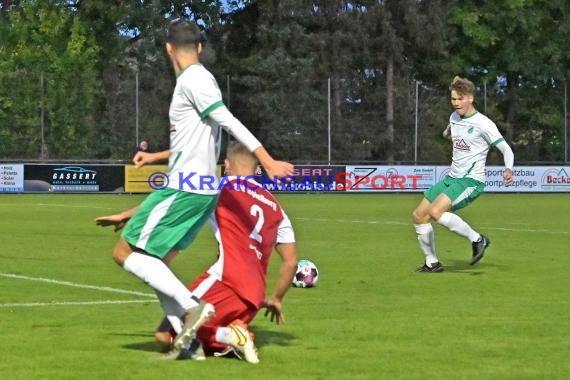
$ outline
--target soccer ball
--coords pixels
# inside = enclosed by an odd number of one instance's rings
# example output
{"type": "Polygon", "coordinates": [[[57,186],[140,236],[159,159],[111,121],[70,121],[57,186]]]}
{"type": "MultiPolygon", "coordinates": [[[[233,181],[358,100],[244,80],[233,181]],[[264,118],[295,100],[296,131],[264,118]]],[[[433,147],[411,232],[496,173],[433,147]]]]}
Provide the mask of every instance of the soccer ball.
{"type": "Polygon", "coordinates": [[[298,263],[296,272],[294,277],[292,283],[295,287],[306,288],[314,287],[318,281],[319,275],[318,269],[314,263],[308,260],[299,260],[298,263]]]}

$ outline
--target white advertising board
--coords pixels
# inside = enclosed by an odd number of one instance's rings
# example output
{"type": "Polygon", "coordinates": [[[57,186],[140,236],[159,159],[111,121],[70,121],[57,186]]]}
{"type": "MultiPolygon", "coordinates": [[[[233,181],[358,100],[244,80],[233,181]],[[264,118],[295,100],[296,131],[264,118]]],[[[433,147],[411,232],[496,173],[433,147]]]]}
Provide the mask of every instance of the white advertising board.
{"type": "Polygon", "coordinates": [[[0,193],[5,192],[24,192],[24,164],[0,164],[0,193]]]}

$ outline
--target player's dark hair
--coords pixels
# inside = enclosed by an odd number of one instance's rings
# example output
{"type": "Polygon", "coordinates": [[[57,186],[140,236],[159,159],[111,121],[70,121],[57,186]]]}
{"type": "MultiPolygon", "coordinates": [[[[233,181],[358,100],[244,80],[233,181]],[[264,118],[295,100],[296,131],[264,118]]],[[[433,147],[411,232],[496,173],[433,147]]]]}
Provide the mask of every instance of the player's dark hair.
{"type": "Polygon", "coordinates": [[[453,79],[449,88],[450,91],[456,91],[460,95],[475,95],[475,85],[469,79],[458,77],[460,76],[455,76],[453,79]]]}
{"type": "Polygon", "coordinates": [[[183,19],[178,19],[170,23],[167,32],[166,42],[167,42],[177,48],[196,49],[199,43],[205,42],[205,39],[198,26],[196,23],[183,19]]]}

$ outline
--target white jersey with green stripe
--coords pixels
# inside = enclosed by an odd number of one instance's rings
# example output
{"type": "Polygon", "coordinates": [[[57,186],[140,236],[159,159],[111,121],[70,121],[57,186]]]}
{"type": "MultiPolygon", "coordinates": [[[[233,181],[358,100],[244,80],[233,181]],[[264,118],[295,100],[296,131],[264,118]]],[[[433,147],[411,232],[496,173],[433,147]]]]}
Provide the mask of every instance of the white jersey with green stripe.
{"type": "Polygon", "coordinates": [[[481,113],[477,112],[466,117],[461,117],[456,111],[450,115],[451,137],[453,144],[453,152],[451,168],[449,175],[454,178],[462,178],[467,177],[485,183],[485,167],[487,155],[490,147],[495,145],[504,140],[493,121],[481,113]]]}
{"type": "Polygon", "coordinates": [[[170,125],[170,142],[169,175],[169,188],[201,194],[218,194],[217,160],[219,155],[221,136],[221,128],[208,115],[214,110],[224,105],[220,89],[213,75],[202,64],[194,64],[179,73],[171,102],[169,111],[170,125]],[[208,182],[213,179],[211,184],[205,185],[204,181],[208,182]]]}

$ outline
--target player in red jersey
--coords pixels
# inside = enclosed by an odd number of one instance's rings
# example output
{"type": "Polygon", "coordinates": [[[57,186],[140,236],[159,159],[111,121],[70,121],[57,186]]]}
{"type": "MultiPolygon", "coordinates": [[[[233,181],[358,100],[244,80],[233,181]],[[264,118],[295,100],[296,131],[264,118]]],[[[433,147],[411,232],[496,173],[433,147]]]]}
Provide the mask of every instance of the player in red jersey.
{"type": "MultiPolygon", "coordinates": [[[[267,307],[266,316],[271,315],[271,321],[283,322],[282,300],[289,288],[297,266],[297,257],[294,233],[289,219],[273,196],[252,178],[258,163],[255,158],[242,144],[235,144],[229,147],[225,167],[227,178],[226,185],[221,192],[216,209],[210,220],[219,248],[217,261],[188,287],[196,296],[214,305],[217,313],[198,330],[197,336],[207,354],[234,352],[239,357],[251,363],[259,363],[257,351],[246,325],[251,321],[262,307],[267,307]],[[274,246],[282,259],[280,274],[271,297],[265,301],[267,266],[274,246]]],[[[175,303],[171,305],[162,305],[167,314],[155,333],[157,340],[167,348],[182,325],[180,318],[183,312],[175,303]]],[[[187,357],[203,359],[200,348],[195,346],[187,357]]],[[[115,216],[99,218],[117,226],[123,219],[115,216]]]]}
{"type": "MultiPolygon", "coordinates": [[[[229,148],[225,165],[227,184],[221,192],[218,204],[210,222],[219,246],[218,259],[209,269],[195,280],[189,287],[196,296],[215,305],[216,315],[201,327],[197,334],[207,354],[223,352],[228,346],[234,349],[238,356],[253,364],[258,362],[257,353],[245,324],[249,323],[263,306],[267,307],[267,314],[271,314],[271,321],[280,322],[284,321],[281,302],[290,285],[297,266],[297,257],[294,233],[289,219],[273,196],[252,179],[257,163],[253,155],[241,144],[235,144],[229,148]],[[267,266],[274,246],[282,259],[280,274],[272,296],[265,302],[267,266]]],[[[169,343],[172,335],[170,328],[178,329],[179,320],[170,314],[161,324],[156,333],[157,340],[165,345],[169,343]]]]}

